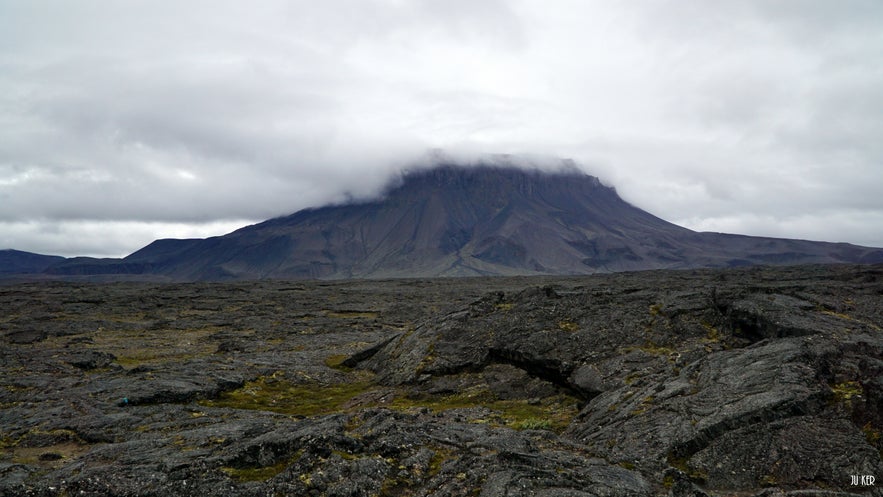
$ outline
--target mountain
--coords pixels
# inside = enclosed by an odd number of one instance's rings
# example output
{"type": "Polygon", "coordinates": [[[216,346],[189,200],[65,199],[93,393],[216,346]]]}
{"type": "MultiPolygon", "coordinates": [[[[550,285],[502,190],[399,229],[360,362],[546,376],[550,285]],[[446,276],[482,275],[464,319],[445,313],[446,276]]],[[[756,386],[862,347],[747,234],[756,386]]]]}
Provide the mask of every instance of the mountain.
{"type": "Polygon", "coordinates": [[[161,239],[120,260],[72,258],[47,268],[46,272],[56,276],[79,275],[149,275],[184,281],[277,278],[368,278],[546,274],[567,275],[668,268],[725,267],[759,264],[852,263],[883,262],[883,250],[847,244],[695,232],[662,220],[622,200],[613,189],[574,168],[553,172],[489,165],[470,167],[446,165],[406,173],[377,200],[309,209],[240,229],[224,236],[189,240],[161,239]]]}
{"type": "Polygon", "coordinates": [[[25,274],[39,273],[54,265],[64,260],[64,258],[59,256],[44,255],[10,249],[0,250],[0,275],[25,274]]]}

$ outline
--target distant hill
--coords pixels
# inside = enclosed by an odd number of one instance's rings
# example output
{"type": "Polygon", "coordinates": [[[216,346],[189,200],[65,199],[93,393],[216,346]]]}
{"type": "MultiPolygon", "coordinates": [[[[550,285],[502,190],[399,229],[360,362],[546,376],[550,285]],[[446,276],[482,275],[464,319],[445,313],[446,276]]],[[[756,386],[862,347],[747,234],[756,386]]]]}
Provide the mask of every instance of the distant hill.
{"type": "Polygon", "coordinates": [[[65,260],[64,257],[38,254],[10,249],[0,250],[0,275],[27,274],[39,273],[45,270],[51,266],[65,260]]]}
{"type": "Polygon", "coordinates": [[[309,209],[247,227],[217,238],[181,240],[159,240],[122,259],[68,259],[44,268],[46,273],[54,276],[141,275],[182,281],[278,278],[366,278],[552,274],[567,275],[668,268],[727,267],[761,264],[781,265],[811,263],[883,263],[883,250],[847,244],[697,232],[669,223],[622,200],[614,189],[575,169],[549,172],[491,165],[468,167],[446,165],[406,173],[377,200],[309,209]]]}

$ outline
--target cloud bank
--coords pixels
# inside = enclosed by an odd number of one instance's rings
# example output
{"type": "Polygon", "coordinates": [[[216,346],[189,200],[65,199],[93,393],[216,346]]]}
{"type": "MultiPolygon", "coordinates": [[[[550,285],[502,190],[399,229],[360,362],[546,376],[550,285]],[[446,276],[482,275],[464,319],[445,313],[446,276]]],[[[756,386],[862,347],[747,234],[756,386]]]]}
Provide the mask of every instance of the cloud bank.
{"type": "Polygon", "coordinates": [[[704,2],[695,0],[641,2],[364,0],[235,2],[79,1],[0,2],[0,247],[64,255],[121,256],[157,238],[207,236],[303,208],[377,193],[393,174],[439,148],[455,154],[533,154],[574,159],[583,169],[615,187],[626,200],[661,217],[694,229],[883,245],[883,16],[883,4],[873,0],[844,3],[809,0],[704,2]]]}

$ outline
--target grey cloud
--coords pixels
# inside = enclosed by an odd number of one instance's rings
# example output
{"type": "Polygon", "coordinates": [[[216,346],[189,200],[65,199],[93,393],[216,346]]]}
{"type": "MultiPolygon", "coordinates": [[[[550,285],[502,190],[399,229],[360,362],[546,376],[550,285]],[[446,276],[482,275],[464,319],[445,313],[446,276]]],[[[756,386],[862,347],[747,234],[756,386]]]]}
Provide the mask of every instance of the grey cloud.
{"type": "Polygon", "coordinates": [[[636,3],[586,2],[422,1],[238,2],[71,2],[45,1],[4,3],[0,17],[0,242],[19,249],[101,250],[83,245],[65,249],[64,236],[86,226],[118,256],[126,239],[200,235],[229,226],[293,212],[300,208],[375,194],[402,167],[420,162],[424,150],[439,147],[464,158],[496,153],[522,153],[573,158],[641,208],[697,229],[833,239],[883,245],[883,238],[866,227],[883,213],[878,184],[883,184],[883,123],[881,8],[879,2],[858,0],[848,7],[828,1],[670,2],[636,3]]]}

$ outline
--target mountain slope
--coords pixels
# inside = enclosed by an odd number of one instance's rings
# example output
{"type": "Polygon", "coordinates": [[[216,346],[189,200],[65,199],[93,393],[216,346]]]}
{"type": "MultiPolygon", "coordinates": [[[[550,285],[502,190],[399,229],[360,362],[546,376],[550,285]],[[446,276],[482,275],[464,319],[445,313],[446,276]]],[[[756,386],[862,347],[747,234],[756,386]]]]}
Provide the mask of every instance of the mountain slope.
{"type": "MultiPolygon", "coordinates": [[[[382,199],[368,203],[312,209],[242,229],[228,235],[182,248],[172,260],[187,261],[186,270],[180,263],[166,264],[156,270],[195,279],[234,277],[345,277],[456,276],[495,274],[572,274],[653,267],[628,248],[646,238],[653,241],[690,236],[691,232],[657,218],[622,201],[612,189],[602,186],[597,179],[578,172],[552,174],[508,168],[485,167],[473,168],[443,167],[406,175],[401,185],[388,191],[382,199]]],[[[131,262],[156,261],[162,246],[149,246],[125,259],[131,262]]],[[[174,242],[162,241],[164,248],[174,242]]]]}
{"type": "Polygon", "coordinates": [[[0,275],[8,274],[29,274],[42,272],[51,266],[64,260],[64,257],[38,254],[16,250],[8,249],[0,250],[0,275]]]}
{"type": "Polygon", "coordinates": [[[48,269],[51,274],[152,274],[176,280],[211,280],[277,278],[367,278],[545,274],[573,274],[667,268],[722,267],[761,264],[828,263],[849,262],[883,262],[883,250],[840,244],[697,232],[669,223],[623,201],[614,190],[601,184],[598,179],[573,169],[554,173],[495,166],[464,167],[444,166],[408,173],[379,200],[306,210],[246,227],[224,236],[198,240],[159,240],[121,260],[87,264],[72,259],[48,269]]]}

